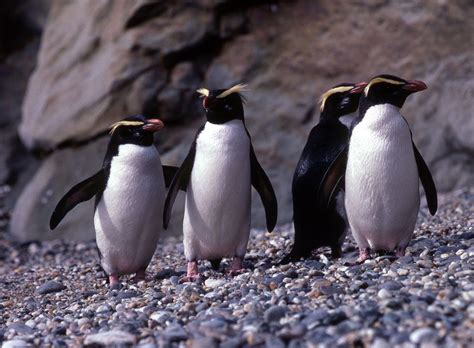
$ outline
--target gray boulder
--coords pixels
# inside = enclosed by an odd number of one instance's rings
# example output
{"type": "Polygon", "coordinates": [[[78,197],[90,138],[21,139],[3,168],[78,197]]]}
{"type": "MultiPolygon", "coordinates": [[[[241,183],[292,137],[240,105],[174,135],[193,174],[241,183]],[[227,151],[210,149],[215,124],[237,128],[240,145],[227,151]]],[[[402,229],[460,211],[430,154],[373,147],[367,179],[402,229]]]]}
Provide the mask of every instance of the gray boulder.
{"type": "MultiPolygon", "coordinates": [[[[474,83],[472,39],[474,8],[466,2],[432,2],[424,4],[379,1],[359,2],[310,1],[283,2],[270,5],[253,3],[238,7],[234,1],[163,2],[157,1],[89,1],[69,2],[53,0],[36,68],[30,80],[24,102],[19,136],[30,150],[53,151],[27,186],[14,211],[13,234],[23,240],[53,235],[39,231],[46,225],[46,209],[41,200],[51,180],[55,177],[54,201],[78,180],[66,157],[74,154],[74,161],[82,161],[85,155],[91,163],[100,163],[104,153],[81,148],[57,151],[93,137],[124,116],[139,113],[164,119],[167,127],[156,139],[164,163],[179,165],[186,154],[196,130],[205,121],[199,99],[194,92],[196,87],[226,87],[238,82],[247,82],[250,88],[245,108],[247,123],[259,159],[275,187],[279,204],[279,224],[292,219],[291,182],[294,169],[310,130],[318,122],[317,101],[320,94],[337,83],[366,80],[379,73],[389,73],[426,81],[429,89],[410,98],[403,110],[413,130],[414,139],[432,170],[439,189],[443,191],[474,184],[473,104],[474,83]],[[61,156],[62,166],[54,165],[56,156],[61,156]]],[[[253,226],[264,227],[264,213],[260,200],[254,191],[252,212],[253,226]]],[[[182,201],[176,203],[171,233],[181,233],[182,201]]],[[[69,238],[84,238],[83,224],[70,221],[69,238]]],[[[86,206],[76,212],[78,221],[85,222],[86,206]]]]}

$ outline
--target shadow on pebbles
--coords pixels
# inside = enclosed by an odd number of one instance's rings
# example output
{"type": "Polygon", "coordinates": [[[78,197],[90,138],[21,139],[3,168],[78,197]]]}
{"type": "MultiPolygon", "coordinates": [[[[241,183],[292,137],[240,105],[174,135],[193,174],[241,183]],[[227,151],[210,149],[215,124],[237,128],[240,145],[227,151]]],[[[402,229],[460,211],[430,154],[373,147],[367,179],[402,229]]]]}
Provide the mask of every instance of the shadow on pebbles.
{"type": "Polygon", "coordinates": [[[329,249],[318,250],[311,259],[286,265],[278,265],[277,261],[289,250],[293,233],[291,224],[281,226],[272,234],[253,229],[246,258],[247,271],[231,278],[224,271],[230,261],[224,260],[220,271],[212,271],[208,262],[200,263],[203,280],[197,283],[179,283],[185,271],[183,248],[178,239],[169,239],[160,244],[148,271],[148,281],[132,284],[129,277],[123,277],[121,289],[110,291],[99,265],[95,244],[56,241],[18,245],[6,240],[4,232],[0,232],[0,339],[5,347],[50,345],[55,347],[77,345],[101,346],[105,345],[155,347],[318,347],[457,347],[473,345],[474,311],[474,274],[473,215],[474,189],[457,191],[440,197],[440,207],[437,216],[431,217],[422,206],[418,225],[405,257],[397,260],[390,256],[380,255],[359,265],[353,265],[358,253],[351,237],[346,240],[343,259],[331,260],[329,249]]]}

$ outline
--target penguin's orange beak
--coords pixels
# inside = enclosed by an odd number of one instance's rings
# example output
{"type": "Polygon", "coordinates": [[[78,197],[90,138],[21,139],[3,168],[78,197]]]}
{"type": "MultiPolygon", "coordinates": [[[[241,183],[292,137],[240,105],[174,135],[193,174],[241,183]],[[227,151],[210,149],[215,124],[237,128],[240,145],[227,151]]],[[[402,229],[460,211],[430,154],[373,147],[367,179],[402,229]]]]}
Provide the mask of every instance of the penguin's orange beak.
{"type": "Polygon", "coordinates": [[[349,91],[349,94],[359,94],[363,92],[368,83],[366,82],[361,82],[357,84],[349,91]]]}
{"type": "Polygon", "coordinates": [[[412,92],[416,92],[421,91],[427,89],[427,85],[422,81],[416,80],[411,80],[407,81],[407,84],[403,85],[402,89],[412,92]]]}
{"type": "Polygon", "coordinates": [[[161,130],[163,127],[164,129],[164,124],[161,120],[157,119],[148,119],[144,125],[143,124],[142,129],[151,132],[155,132],[161,130]]]}

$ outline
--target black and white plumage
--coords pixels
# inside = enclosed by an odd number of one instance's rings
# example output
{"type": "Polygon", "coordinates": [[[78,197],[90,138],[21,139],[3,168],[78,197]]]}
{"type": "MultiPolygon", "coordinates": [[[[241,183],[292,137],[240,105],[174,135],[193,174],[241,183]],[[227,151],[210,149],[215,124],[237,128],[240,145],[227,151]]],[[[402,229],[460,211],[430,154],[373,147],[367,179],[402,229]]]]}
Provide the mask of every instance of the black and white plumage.
{"type": "MultiPolygon", "coordinates": [[[[332,88],[321,96],[321,113],[319,123],[312,129],[295,170],[292,186],[295,237],[291,252],[283,259],[283,263],[310,256],[313,250],[322,246],[331,246],[333,257],[339,257],[341,253],[341,246],[347,232],[344,208],[343,179],[332,192],[327,192],[321,185],[332,163],[341,151],[346,148],[349,138],[349,131],[347,126],[341,122],[341,118],[357,111],[360,95],[367,83],[354,84],[344,83],[332,88]],[[323,196],[328,194],[333,196],[330,198],[323,196]]],[[[326,180],[327,184],[331,184],[330,180],[326,180]]]]}
{"type": "Polygon", "coordinates": [[[108,276],[111,287],[118,285],[119,275],[136,273],[135,280],[144,279],[146,269],[152,257],[162,230],[161,218],[163,211],[165,192],[165,175],[169,184],[177,169],[173,167],[162,167],[159,154],[153,143],[153,134],[164,126],[159,119],[146,119],[141,116],[132,116],[114,124],[111,133],[111,137],[102,168],[94,175],[73,187],[58,203],[51,217],[50,224],[51,229],[55,228],[69,211],[82,202],[96,196],[94,223],[101,264],[108,276]]]}
{"type": "Polygon", "coordinates": [[[345,172],[345,205],[350,228],[359,248],[359,262],[369,257],[372,250],[394,251],[398,257],[404,254],[405,250],[413,234],[419,208],[419,182],[420,178],[425,191],[430,212],[433,216],[437,209],[437,197],[436,188],[428,167],[413,142],[409,126],[400,111],[407,97],[412,93],[426,89],[426,85],[420,81],[407,81],[393,75],[379,75],[371,80],[365,89],[360,101],[359,116],[353,123],[348,152],[342,153],[338,161],[342,162],[341,158],[347,157],[347,166],[345,172]]]}
{"type": "Polygon", "coordinates": [[[265,208],[268,230],[272,231],[276,223],[277,215],[277,202],[271,183],[259,163],[254,152],[249,134],[245,125],[241,92],[242,86],[238,85],[226,90],[197,90],[204,96],[203,105],[206,111],[207,121],[198,131],[187,156],[171,184],[165,203],[164,226],[168,224],[173,204],[179,189],[186,191],[186,197],[183,227],[185,256],[188,263],[187,279],[192,279],[198,276],[197,261],[205,259],[211,261],[213,267],[217,268],[221,259],[225,257],[234,257],[231,271],[239,271],[242,267],[242,261],[246,251],[250,228],[251,186],[255,188],[259,193],[265,208]]]}

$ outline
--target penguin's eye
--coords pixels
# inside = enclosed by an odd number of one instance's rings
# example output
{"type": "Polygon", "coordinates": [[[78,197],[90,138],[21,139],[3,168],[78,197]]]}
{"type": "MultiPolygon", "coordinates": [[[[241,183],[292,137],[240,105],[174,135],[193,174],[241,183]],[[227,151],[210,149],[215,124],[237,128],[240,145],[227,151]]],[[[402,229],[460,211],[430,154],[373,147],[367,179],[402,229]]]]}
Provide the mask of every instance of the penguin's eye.
{"type": "Polygon", "coordinates": [[[226,104],[225,103],[224,108],[228,111],[232,110],[232,107],[230,105],[226,104]]]}

